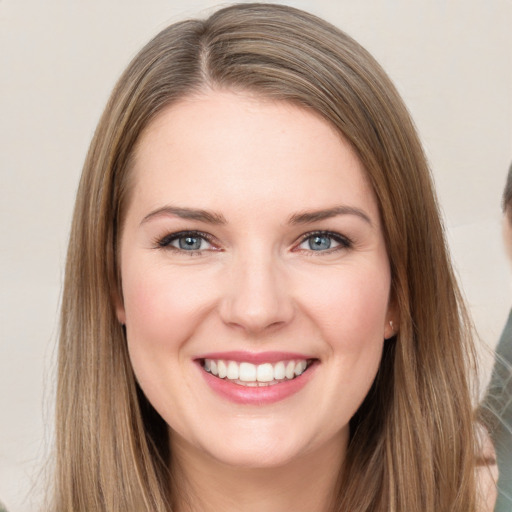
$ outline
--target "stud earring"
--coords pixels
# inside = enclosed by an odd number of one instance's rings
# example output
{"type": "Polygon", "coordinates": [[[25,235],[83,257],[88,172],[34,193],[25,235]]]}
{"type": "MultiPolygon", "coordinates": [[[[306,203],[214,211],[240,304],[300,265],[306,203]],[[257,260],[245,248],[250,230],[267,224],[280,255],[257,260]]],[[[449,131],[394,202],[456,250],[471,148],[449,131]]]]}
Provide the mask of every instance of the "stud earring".
{"type": "Polygon", "coordinates": [[[394,324],[392,320],[391,320],[388,322],[390,327],[390,332],[391,330],[389,337],[387,337],[384,339],[389,339],[396,335],[394,324]]]}

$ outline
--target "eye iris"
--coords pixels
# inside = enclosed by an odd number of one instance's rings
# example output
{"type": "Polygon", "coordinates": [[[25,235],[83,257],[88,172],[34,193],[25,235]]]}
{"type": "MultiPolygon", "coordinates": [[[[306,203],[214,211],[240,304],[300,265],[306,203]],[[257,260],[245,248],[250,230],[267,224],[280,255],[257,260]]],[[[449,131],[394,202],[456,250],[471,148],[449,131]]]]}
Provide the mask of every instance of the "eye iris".
{"type": "Polygon", "coordinates": [[[179,238],[179,245],[180,249],[189,250],[199,250],[201,246],[201,238],[197,237],[189,236],[185,237],[183,237],[179,238]]]}
{"type": "Polygon", "coordinates": [[[330,237],[321,235],[317,235],[312,237],[309,239],[309,245],[310,249],[317,251],[320,250],[325,250],[330,248],[331,246],[331,241],[330,237]]]}

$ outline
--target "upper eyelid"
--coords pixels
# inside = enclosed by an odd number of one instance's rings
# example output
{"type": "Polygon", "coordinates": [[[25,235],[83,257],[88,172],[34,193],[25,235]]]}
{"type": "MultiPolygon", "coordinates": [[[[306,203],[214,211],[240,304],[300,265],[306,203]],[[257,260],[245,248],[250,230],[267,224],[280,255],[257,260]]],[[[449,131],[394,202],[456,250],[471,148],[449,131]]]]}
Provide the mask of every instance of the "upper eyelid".
{"type": "Polygon", "coordinates": [[[306,255],[320,257],[339,253],[341,251],[346,251],[352,249],[354,244],[352,240],[346,236],[336,232],[318,230],[303,234],[293,246],[291,250],[293,252],[301,252],[306,255]],[[328,237],[334,240],[336,244],[334,247],[330,247],[322,250],[314,250],[310,248],[302,248],[301,245],[305,243],[307,240],[315,235],[328,237]]]}
{"type": "MultiPolygon", "coordinates": [[[[215,245],[214,241],[214,237],[208,233],[203,232],[195,230],[181,230],[181,231],[169,233],[161,237],[157,237],[155,240],[155,246],[162,248],[169,247],[171,242],[179,238],[189,236],[199,237],[202,238],[212,245],[215,245]],[[164,245],[163,241],[167,241],[164,245]]],[[[193,252],[192,250],[188,252],[193,252]]]]}
{"type": "Polygon", "coordinates": [[[309,238],[316,235],[332,237],[333,239],[342,241],[343,243],[352,244],[352,240],[347,236],[340,233],[335,232],[326,230],[316,230],[304,234],[299,237],[298,243],[302,243],[309,238]]]}

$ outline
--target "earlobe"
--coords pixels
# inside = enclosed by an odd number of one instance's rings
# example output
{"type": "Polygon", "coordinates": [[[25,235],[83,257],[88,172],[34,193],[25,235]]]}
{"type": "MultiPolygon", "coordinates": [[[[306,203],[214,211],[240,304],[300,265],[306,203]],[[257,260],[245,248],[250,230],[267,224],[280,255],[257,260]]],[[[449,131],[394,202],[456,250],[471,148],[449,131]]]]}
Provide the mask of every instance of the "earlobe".
{"type": "Polygon", "coordinates": [[[126,323],[126,315],[123,301],[119,293],[120,292],[117,292],[113,293],[112,299],[117,319],[118,320],[120,324],[125,325],[126,323]]]}
{"type": "Polygon", "coordinates": [[[395,301],[391,300],[389,304],[384,327],[384,339],[387,340],[397,335],[399,331],[400,317],[399,311],[395,301]]]}
{"type": "Polygon", "coordinates": [[[126,319],[124,307],[116,307],[116,315],[118,320],[123,326],[126,325],[126,319]]]}
{"type": "Polygon", "coordinates": [[[391,338],[397,334],[398,330],[393,320],[389,320],[386,324],[384,330],[384,339],[387,340],[391,338]]]}

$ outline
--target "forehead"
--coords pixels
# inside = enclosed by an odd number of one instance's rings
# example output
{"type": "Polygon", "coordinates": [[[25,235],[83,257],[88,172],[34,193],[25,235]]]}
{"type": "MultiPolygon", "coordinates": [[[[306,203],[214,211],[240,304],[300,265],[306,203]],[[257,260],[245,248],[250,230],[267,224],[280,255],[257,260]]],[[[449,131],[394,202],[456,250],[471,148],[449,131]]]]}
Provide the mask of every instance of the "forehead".
{"type": "Polygon", "coordinates": [[[252,201],[275,208],[279,205],[296,209],[299,203],[304,209],[331,206],[341,203],[356,203],[378,217],[375,199],[364,169],[356,154],[335,128],[317,113],[286,102],[267,100],[244,93],[225,91],[212,91],[186,98],[162,111],[149,125],[140,137],[135,153],[133,171],[133,198],[156,208],[159,202],[187,203],[194,202],[193,206],[214,209],[242,206],[252,201]]]}

